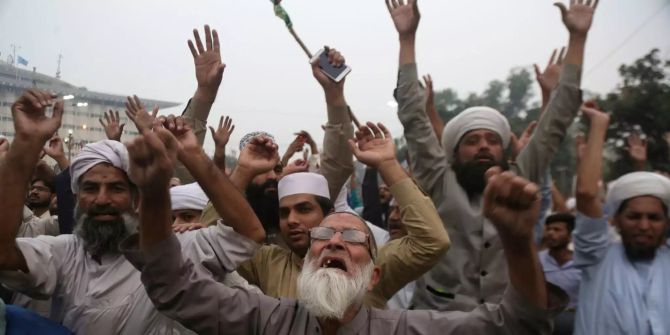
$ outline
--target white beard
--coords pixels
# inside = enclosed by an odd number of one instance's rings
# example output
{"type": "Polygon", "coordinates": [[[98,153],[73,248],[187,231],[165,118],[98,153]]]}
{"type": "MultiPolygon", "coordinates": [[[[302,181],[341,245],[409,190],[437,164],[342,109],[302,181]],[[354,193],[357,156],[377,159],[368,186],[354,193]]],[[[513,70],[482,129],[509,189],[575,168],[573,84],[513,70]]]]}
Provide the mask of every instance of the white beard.
{"type": "Polygon", "coordinates": [[[355,304],[361,304],[364,297],[374,269],[374,263],[371,261],[366,265],[359,269],[352,278],[340,270],[332,268],[317,268],[317,260],[312,260],[309,253],[305,259],[303,268],[298,278],[297,288],[300,303],[305,306],[310,313],[319,318],[342,319],[345,313],[349,307],[355,304]]]}

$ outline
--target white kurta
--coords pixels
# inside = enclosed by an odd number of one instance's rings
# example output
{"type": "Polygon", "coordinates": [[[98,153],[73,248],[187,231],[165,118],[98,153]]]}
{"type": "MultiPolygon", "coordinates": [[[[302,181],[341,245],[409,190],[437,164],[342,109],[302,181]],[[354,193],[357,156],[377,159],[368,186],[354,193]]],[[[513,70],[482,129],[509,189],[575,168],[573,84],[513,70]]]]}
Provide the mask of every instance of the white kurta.
{"type": "MultiPolygon", "coordinates": [[[[35,238],[18,238],[15,242],[23,254],[29,267],[29,273],[14,271],[0,272],[0,282],[11,288],[36,298],[55,298],[51,317],[78,334],[176,334],[191,333],[179,324],[159,313],[149,299],[140,279],[140,273],[122,255],[104,256],[99,264],[85,252],[82,239],[75,235],[41,236],[35,238]]],[[[233,285],[239,283],[239,277],[234,284],[223,280],[229,270],[235,269],[241,262],[250,257],[261,246],[220,223],[215,226],[178,235],[185,258],[191,259],[194,264],[208,270],[215,280],[233,285]]]]}

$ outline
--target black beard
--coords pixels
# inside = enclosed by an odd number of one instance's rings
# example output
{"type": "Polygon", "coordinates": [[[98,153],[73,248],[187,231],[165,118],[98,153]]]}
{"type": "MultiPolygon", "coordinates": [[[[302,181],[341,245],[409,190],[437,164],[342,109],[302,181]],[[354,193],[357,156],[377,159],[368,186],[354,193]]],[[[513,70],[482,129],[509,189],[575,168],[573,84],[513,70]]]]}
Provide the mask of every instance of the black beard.
{"type": "Polygon", "coordinates": [[[640,247],[630,244],[624,243],[624,246],[627,257],[632,261],[649,261],[655,258],[656,251],[657,247],[640,247]]]}
{"type": "Polygon", "coordinates": [[[247,199],[252,208],[262,224],[268,237],[269,238],[279,233],[279,203],[277,191],[268,191],[267,189],[272,186],[276,190],[278,181],[270,179],[261,185],[251,184],[247,187],[246,192],[247,199]]]}
{"type": "MultiPolygon", "coordinates": [[[[493,166],[499,166],[504,171],[508,170],[509,166],[505,159],[503,158],[502,162],[495,162],[494,160],[488,161],[476,161],[480,156],[476,156],[474,160],[463,163],[457,160],[453,163],[452,168],[456,175],[457,181],[465,190],[469,198],[472,198],[482,194],[486,186],[485,172],[493,166]]],[[[493,156],[486,156],[491,158],[493,156]]]]}
{"type": "Polygon", "coordinates": [[[26,201],[26,205],[29,209],[33,210],[37,209],[48,208],[50,205],[51,201],[39,202],[31,202],[31,200],[26,201]]]}
{"type": "Polygon", "coordinates": [[[132,234],[136,228],[138,223],[136,218],[128,214],[120,215],[120,212],[110,207],[92,206],[87,213],[83,213],[78,207],[74,209],[77,222],[74,231],[84,242],[84,249],[95,259],[99,261],[101,257],[106,254],[119,254],[119,243],[132,234]],[[108,221],[99,221],[92,218],[99,214],[119,215],[119,219],[108,221]]]}

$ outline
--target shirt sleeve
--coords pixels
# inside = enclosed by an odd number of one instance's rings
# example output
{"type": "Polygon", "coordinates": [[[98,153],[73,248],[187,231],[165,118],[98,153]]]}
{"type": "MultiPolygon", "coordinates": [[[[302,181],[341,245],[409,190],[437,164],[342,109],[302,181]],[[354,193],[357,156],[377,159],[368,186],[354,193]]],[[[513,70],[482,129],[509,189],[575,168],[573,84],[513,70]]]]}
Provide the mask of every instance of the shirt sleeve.
{"type": "Polygon", "coordinates": [[[416,63],[400,65],[399,70],[397,87],[398,115],[404,129],[404,134],[407,144],[413,176],[422,188],[432,195],[435,185],[441,185],[441,181],[448,165],[445,153],[434,131],[425,111],[425,104],[423,92],[419,85],[416,63]]]}
{"type": "Polygon", "coordinates": [[[66,255],[65,238],[48,236],[43,235],[35,238],[16,238],[16,245],[23,255],[25,259],[29,271],[25,273],[21,271],[0,271],[0,282],[12,290],[16,291],[36,299],[47,299],[55,293],[60,276],[61,261],[67,259],[73,255],[66,255]]]}
{"type": "Polygon", "coordinates": [[[325,127],[323,150],[321,153],[321,166],[319,171],[327,180],[331,199],[336,199],[341,189],[353,171],[353,155],[348,144],[348,140],[353,138],[353,127],[348,112],[348,107],[334,107],[328,106],[328,122],[325,127]]]}
{"type": "Polygon", "coordinates": [[[273,322],[291,322],[291,310],[283,308],[280,300],[253,293],[237,288],[231,288],[214,280],[181,254],[181,246],[173,235],[143,254],[138,248],[138,238],[125,240],[122,249],[127,259],[142,273],[141,278],[147,292],[155,307],[164,314],[199,334],[258,334],[262,330],[268,333],[273,322]]]}
{"type": "Polygon", "coordinates": [[[183,233],[177,236],[183,248],[185,257],[189,258],[194,264],[200,264],[212,273],[216,279],[222,280],[230,272],[234,271],[243,262],[251,258],[261,245],[244,236],[237,233],[231,228],[219,222],[217,225],[193,231],[183,233]]]}
{"type": "Polygon", "coordinates": [[[559,288],[549,283],[547,289],[550,296],[550,301],[556,302],[547,309],[543,309],[531,303],[522,296],[510,285],[507,289],[500,304],[482,304],[470,312],[462,312],[412,311],[408,312],[407,327],[411,329],[421,329],[415,333],[426,334],[489,334],[522,335],[552,334],[553,318],[564,309],[567,304],[567,295],[559,288]]]}
{"type": "Polygon", "coordinates": [[[390,190],[397,202],[401,212],[401,221],[405,226],[408,234],[404,237],[389,242],[380,249],[378,263],[381,269],[381,279],[372,292],[374,297],[383,299],[384,304],[400,289],[410,282],[417,279],[437,264],[450,245],[450,240],[442,222],[432,202],[418,187],[411,178],[407,178],[391,186],[390,190]]]}
{"type": "MultiPolygon", "coordinates": [[[[609,238],[608,231],[609,224],[605,215],[599,218],[591,218],[577,211],[574,231],[572,235],[574,244],[574,263],[577,268],[587,271],[591,267],[600,263],[605,256],[608,248],[611,242],[609,238]]],[[[585,275],[588,275],[585,271],[585,275]]]]}
{"type": "Polygon", "coordinates": [[[557,88],[553,91],[545,111],[540,118],[538,125],[530,141],[517,157],[516,163],[518,174],[535,183],[541,182],[555,154],[565,137],[568,128],[572,123],[582,103],[582,96],[580,86],[582,70],[580,66],[565,64],[557,88]]]}

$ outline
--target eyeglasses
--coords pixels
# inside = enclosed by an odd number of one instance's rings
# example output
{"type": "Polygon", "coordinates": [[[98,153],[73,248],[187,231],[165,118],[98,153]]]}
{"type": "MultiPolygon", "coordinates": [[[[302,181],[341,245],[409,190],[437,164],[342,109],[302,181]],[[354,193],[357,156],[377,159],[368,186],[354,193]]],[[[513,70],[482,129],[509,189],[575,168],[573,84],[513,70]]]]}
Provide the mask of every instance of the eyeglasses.
{"type": "Polygon", "coordinates": [[[334,233],[340,232],[344,241],[351,243],[364,244],[368,242],[368,234],[356,229],[347,229],[340,231],[334,229],[329,227],[316,227],[311,229],[310,230],[310,236],[312,239],[323,240],[329,240],[336,234],[334,233]]]}

